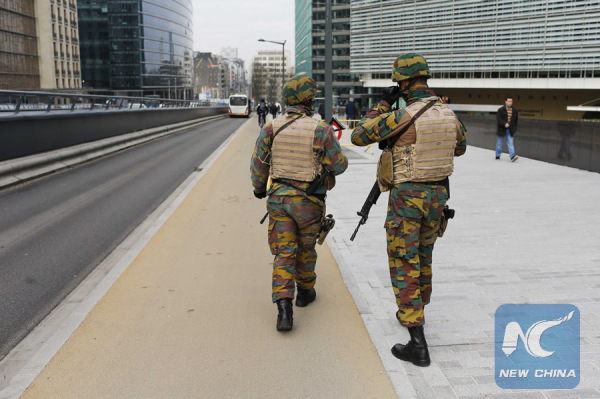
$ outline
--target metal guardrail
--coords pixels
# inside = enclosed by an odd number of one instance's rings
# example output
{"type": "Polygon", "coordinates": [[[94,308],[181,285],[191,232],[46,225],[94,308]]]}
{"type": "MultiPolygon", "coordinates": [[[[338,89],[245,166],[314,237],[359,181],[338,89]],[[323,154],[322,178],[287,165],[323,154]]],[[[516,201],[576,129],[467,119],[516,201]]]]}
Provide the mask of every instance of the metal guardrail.
{"type": "Polygon", "coordinates": [[[25,111],[43,111],[47,112],[60,110],[65,111],[105,109],[106,110],[156,108],[161,108],[226,107],[227,101],[217,102],[190,100],[170,99],[147,97],[113,96],[104,95],[25,91],[0,90],[0,112],[10,112],[17,113],[25,111]]]}

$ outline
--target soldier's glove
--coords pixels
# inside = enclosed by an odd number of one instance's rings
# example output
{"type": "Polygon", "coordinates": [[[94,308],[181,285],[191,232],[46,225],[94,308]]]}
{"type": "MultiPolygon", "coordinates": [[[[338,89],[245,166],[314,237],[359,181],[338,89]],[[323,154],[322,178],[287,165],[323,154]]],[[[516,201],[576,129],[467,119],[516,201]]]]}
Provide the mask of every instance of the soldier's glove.
{"type": "Polygon", "coordinates": [[[383,140],[378,142],[378,146],[380,150],[383,150],[389,146],[389,140],[387,139],[383,140]]]}
{"type": "Polygon", "coordinates": [[[391,106],[397,101],[400,96],[401,92],[400,88],[397,86],[389,86],[391,87],[384,88],[382,92],[382,99],[388,103],[391,106]]]}
{"type": "Polygon", "coordinates": [[[262,199],[266,197],[267,193],[267,191],[258,191],[258,189],[254,189],[253,192],[254,196],[259,199],[262,199]]]}

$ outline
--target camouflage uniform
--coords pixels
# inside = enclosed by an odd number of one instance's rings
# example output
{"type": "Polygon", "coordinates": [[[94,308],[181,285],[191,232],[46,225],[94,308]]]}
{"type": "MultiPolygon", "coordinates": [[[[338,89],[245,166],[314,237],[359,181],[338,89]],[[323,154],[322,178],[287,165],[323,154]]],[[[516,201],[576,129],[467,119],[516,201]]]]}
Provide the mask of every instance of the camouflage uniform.
{"type": "MultiPolygon", "coordinates": [[[[322,185],[310,196],[306,196],[306,190],[311,183],[288,179],[276,179],[267,190],[267,208],[269,215],[268,240],[271,252],[274,256],[272,283],[272,301],[276,302],[281,299],[294,298],[295,282],[302,290],[309,290],[315,285],[316,277],[315,268],[317,257],[315,248],[317,236],[325,210],[325,200],[326,188],[322,185]]],[[[348,165],[347,158],[343,153],[330,125],[320,120],[314,133],[313,152],[321,155],[321,165],[335,175],[343,173],[348,165]]],[[[269,174],[269,164],[262,161],[268,158],[273,141],[274,130],[272,120],[263,128],[257,140],[251,163],[251,177],[253,186],[259,190],[265,190],[269,174]]],[[[300,103],[304,102],[302,85],[303,78],[294,77],[299,83],[294,94],[284,92],[287,104],[292,106],[287,109],[287,115],[313,115],[309,106],[300,103]]]]}
{"type": "MultiPolygon", "coordinates": [[[[409,181],[394,185],[390,192],[387,215],[385,224],[390,275],[399,310],[396,315],[400,323],[406,327],[422,326],[425,322],[423,307],[429,303],[432,290],[432,261],[433,243],[424,245],[423,240],[432,234],[439,223],[448,194],[444,186],[409,181]]],[[[409,124],[411,117],[404,108],[392,112],[388,103],[383,100],[368,112],[353,132],[352,141],[355,145],[364,146],[390,138],[403,127],[409,124]]],[[[418,57],[407,58],[398,57],[394,65],[393,80],[396,82],[421,76],[429,77],[429,70],[420,65],[418,57]]],[[[434,92],[425,85],[415,86],[403,93],[408,105],[435,96],[434,92]]],[[[457,143],[454,153],[455,157],[464,154],[466,147],[466,129],[457,118],[457,143]]],[[[413,124],[399,139],[402,145],[409,146],[416,141],[416,130],[413,124]]]]}

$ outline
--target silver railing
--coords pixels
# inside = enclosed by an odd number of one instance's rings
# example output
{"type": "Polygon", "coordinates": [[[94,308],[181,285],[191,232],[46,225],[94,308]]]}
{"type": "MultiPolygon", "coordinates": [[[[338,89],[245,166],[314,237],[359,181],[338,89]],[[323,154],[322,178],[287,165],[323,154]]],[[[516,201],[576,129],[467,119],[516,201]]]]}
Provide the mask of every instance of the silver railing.
{"type": "Polygon", "coordinates": [[[227,107],[227,100],[191,100],[169,99],[149,97],[113,96],[105,95],[46,92],[24,91],[0,90],[0,112],[8,112],[17,113],[27,111],[69,111],[84,110],[88,111],[99,110],[110,110],[174,108],[209,107],[227,107]]]}

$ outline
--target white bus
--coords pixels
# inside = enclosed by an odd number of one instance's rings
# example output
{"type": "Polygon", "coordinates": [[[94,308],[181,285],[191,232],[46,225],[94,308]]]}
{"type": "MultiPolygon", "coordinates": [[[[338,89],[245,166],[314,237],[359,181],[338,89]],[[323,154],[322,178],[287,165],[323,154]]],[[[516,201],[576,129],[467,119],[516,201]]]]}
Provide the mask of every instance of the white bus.
{"type": "Polygon", "coordinates": [[[250,112],[248,96],[239,94],[241,95],[233,95],[229,97],[229,116],[231,117],[238,116],[242,116],[249,117],[250,112]]]}

